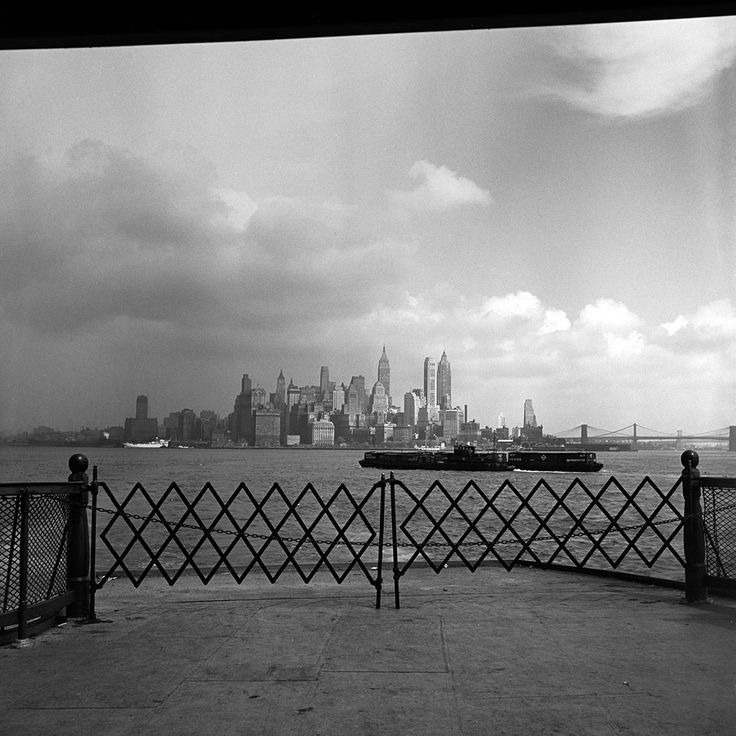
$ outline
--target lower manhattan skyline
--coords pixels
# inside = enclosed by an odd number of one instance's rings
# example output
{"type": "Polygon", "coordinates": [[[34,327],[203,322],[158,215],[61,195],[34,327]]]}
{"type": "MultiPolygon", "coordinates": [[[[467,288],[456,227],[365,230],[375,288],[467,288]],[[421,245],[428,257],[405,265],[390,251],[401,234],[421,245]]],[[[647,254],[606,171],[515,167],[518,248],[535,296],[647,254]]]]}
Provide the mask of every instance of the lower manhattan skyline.
{"type": "Polygon", "coordinates": [[[0,49],[0,117],[2,189],[0,196],[0,431],[119,425],[143,394],[158,417],[185,407],[228,415],[243,375],[272,392],[280,370],[297,385],[320,385],[323,365],[337,384],[362,374],[370,392],[383,351],[390,358],[390,396],[399,407],[406,391],[424,386],[423,361],[446,355],[452,367],[450,405],[468,408],[469,419],[494,428],[502,411],[511,427],[522,422],[524,401],[531,398],[540,423],[551,433],[585,423],[612,430],[637,422],[664,431],[701,432],[736,424],[736,16],[215,42],[0,49]]]}

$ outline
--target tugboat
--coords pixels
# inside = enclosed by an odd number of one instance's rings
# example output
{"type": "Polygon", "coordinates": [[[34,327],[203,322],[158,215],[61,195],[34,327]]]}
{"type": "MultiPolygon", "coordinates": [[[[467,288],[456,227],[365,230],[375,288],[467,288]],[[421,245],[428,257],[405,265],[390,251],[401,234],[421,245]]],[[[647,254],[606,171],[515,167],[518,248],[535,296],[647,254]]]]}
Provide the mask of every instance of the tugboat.
{"type": "Polygon", "coordinates": [[[478,452],[475,446],[467,444],[456,444],[451,452],[443,451],[421,450],[367,451],[359,462],[361,467],[391,469],[481,471],[510,471],[514,469],[507,459],[505,453],[493,451],[489,452],[478,452]]]}
{"type": "Polygon", "coordinates": [[[545,450],[524,450],[508,452],[508,461],[514,466],[515,470],[526,471],[587,472],[599,472],[604,465],[597,461],[595,452],[583,452],[552,449],[545,450]]]}

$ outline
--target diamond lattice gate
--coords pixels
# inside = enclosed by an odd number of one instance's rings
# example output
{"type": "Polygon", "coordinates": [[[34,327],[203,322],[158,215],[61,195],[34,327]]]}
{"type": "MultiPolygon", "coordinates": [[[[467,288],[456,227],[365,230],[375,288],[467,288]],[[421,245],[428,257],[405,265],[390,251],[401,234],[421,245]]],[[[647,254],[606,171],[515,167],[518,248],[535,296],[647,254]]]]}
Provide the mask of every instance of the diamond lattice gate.
{"type": "Polygon", "coordinates": [[[524,491],[507,478],[492,492],[472,480],[455,493],[437,480],[418,494],[391,474],[387,481],[384,476],[364,494],[354,493],[341,483],[333,492],[323,493],[310,484],[293,497],[275,483],[265,492],[256,493],[243,482],[229,495],[223,496],[209,483],[192,496],[173,483],[161,494],[150,493],[139,483],[121,500],[103,483],[96,484],[92,523],[95,539],[98,512],[111,516],[99,535],[103,544],[92,586],[97,589],[113,576],[125,575],[137,588],[151,572],[158,572],[171,586],[187,571],[195,573],[205,585],[217,574],[228,574],[240,584],[251,574],[262,573],[274,584],[286,571],[294,571],[306,584],[322,571],[341,584],[351,572],[359,572],[376,590],[376,606],[380,608],[384,555],[391,553],[396,607],[399,603],[399,581],[416,563],[428,564],[437,574],[451,563],[473,569],[492,561],[509,570],[520,564],[598,572],[613,571],[631,575],[662,571],[662,580],[678,581],[685,565],[682,544],[681,480],[663,491],[647,476],[630,491],[612,476],[598,488],[591,488],[577,477],[559,489],[543,478],[524,491]]]}
{"type": "Polygon", "coordinates": [[[158,571],[171,586],[186,571],[194,572],[205,585],[218,573],[227,572],[240,584],[250,574],[260,571],[274,584],[287,570],[295,571],[306,584],[320,571],[325,571],[340,584],[353,570],[358,570],[376,590],[376,606],[380,607],[386,486],[383,478],[363,494],[353,494],[343,483],[333,492],[323,495],[310,483],[293,498],[276,483],[266,492],[259,495],[242,482],[229,496],[223,496],[209,483],[191,498],[174,482],[160,495],[150,493],[139,483],[119,501],[105,483],[98,483],[99,502],[111,502],[113,509],[103,509],[94,504],[93,527],[99,511],[112,516],[99,534],[108,557],[101,560],[103,572],[97,571],[97,589],[116,574],[123,573],[137,588],[151,571],[158,571]]]}
{"type": "Polygon", "coordinates": [[[507,479],[493,493],[488,493],[472,480],[458,492],[451,492],[438,480],[419,496],[391,474],[389,482],[392,514],[394,589],[397,607],[399,603],[399,580],[417,561],[427,563],[438,573],[452,562],[474,570],[487,559],[495,560],[508,570],[519,564],[602,572],[614,570],[634,575],[659,565],[670,579],[678,576],[685,565],[681,539],[683,516],[675,501],[679,499],[680,479],[669,490],[662,490],[647,476],[630,492],[612,476],[597,491],[576,478],[560,491],[541,478],[529,491],[523,491],[507,479]]]}

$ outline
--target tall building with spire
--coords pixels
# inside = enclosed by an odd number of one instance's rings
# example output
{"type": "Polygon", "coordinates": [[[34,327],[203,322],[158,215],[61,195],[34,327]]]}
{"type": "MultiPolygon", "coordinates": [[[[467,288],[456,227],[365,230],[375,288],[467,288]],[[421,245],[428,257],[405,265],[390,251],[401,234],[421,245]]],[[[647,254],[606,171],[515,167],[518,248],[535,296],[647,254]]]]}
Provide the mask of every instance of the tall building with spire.
{"type": "Polygon", "coordinates": [[[437,368],[437,393],[438,403],[441,410],[452,409],[451,396],[451,371],[450,364],[444,349],[441,358],[437,368]]]}
{"type": "Polygon", "coordinates": [[[382,354],[378,363],[378,368],[377,379],[382,385],[384,389],[388,404],[391,405],[390,378],[390,364],[386,352],[385,346],[384,344],[382,354]]]}
{"type": "Polygon", "coordinates": [[[537,428],[537,422],[532,403],[532,399],[526,399],[524,403],[523,416],[523,428],[537,428]]]}
{"type": "Polygon", "coordinates": [[[286,393],[285,378],[281,369],[277,378],[275,397],[274,408],[280,411],[286,406],[286,393]]]}

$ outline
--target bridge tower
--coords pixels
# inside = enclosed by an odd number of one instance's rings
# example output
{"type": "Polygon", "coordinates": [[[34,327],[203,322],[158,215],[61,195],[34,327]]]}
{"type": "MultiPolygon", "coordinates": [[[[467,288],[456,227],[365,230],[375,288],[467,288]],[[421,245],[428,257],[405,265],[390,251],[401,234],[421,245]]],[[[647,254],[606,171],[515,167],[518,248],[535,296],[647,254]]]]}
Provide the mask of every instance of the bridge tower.
{"type": "Polygon", "coordinates": [[[729,439],[728,450],[732,452],[736,452],[736,425],[731,425],[729,428],[729,439]]]}
{"type": "Polygon", "coordinates": [[[633,440],[631,444],[631,448],[634,452],[638,450],[637,441],[637,424],[633,422],[633,440]]]}
{"type": "Polygon", "coordinates": [[[581,424],[581,448],[588,444],[588,424],[581,424]]]}
{"type": "Polygon", "coordinates": [[[684,448],[682,436],[684,431],[680,429],[676,431],[677,437],[676,442],[676,446],[675,446],[678,451],[683,449],[684,448]]]}

